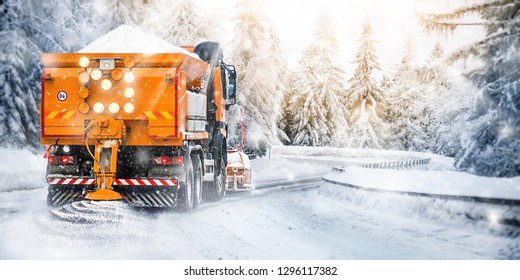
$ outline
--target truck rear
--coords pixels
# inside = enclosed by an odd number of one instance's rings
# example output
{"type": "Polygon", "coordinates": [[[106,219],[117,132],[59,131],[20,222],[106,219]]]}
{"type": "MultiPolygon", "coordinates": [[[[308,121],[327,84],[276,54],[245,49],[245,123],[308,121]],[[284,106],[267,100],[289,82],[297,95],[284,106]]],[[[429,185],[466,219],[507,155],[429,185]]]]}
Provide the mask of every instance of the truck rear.
{"type": "Polygon", "coordinates": [[[174,207],[187,212],[204,201],[217,201],[223,197],[226,187],[226,140],[227,134],[226,109],[235,103],[235,68],[223,62],[222,51],[217,43],[205,42],[184,52],[156,54],[126,53],[81,53],[43,54],[42,92],[40,114],[41,142],[48,146],[47,180],[49,185],[48,204],[55,206],[82,199],[103,200],[123,199],[132,205],[150,207],[174,207]]]}

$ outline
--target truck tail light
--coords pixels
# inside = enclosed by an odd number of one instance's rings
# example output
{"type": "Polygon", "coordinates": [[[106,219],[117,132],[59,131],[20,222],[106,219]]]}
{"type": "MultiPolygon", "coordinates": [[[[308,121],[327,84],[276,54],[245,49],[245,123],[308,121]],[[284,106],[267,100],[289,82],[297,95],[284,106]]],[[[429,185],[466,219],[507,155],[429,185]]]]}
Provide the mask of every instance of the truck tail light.
{"type": "Polygon", "coordinates": [[[152,160],[152,164],[155,165],[163,165],[167,166],[174,165],[182,165],[183,163],[183,158],[182,156],[172,157],[163,156],[161,157],[153,157],[152,160]]]}
{"type": "Polygon", "coordinates": [[[77,164],[77,158],[74,156],[48,156],[48,164],[51,165],[68,165],[77,164]]]}

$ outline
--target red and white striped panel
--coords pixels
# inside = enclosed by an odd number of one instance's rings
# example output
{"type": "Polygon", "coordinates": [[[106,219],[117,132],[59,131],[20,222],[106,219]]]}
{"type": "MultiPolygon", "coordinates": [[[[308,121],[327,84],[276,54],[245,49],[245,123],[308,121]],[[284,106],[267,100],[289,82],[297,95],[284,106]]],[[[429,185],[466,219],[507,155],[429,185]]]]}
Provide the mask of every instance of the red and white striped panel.
{"type": "Polygon", "coordinates": [[[114,185],[125,186],[177,186],[177,180],[175,179],[117,179],[114,181],[114,185]]]}
{"type": "Polygon", "coordinates": [[[48,178],[48,184],[55,185],[94,185],[95,183],[95,179],[87,178],[48,178]]]}

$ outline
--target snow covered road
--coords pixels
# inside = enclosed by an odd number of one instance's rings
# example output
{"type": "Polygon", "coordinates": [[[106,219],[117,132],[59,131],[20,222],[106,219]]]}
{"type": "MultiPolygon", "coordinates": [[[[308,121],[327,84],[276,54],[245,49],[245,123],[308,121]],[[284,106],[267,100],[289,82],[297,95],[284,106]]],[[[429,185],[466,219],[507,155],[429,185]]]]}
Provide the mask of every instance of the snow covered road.
{"type": "Polygon", "coordinates": [[[160,211],[146,211],[133,208],[119,202],[82,202],[84,210],[73,212],[79,217],[88,218],[74,222],[57,219],[44,204],[45,189],[13,192],[9,195],[27,197],[25,207],[13,207],[11,212],[2,214],[0,234],[0,258],[5,259],[334,259],[474,259],[519,258],[518,239],[498,235],[469,223],[441,223],[416,217],[402,217],[391,212],[369,211],[365,208],[351,204],[345,198],[345,190],[335,186],[304,183],[301,187],[260,189],[250,196],[236,196],[227,198],[220,203],[206,204],[190,214],[182,214],[160,211]]]}
{"type": "Polygon", "coordinates": [[[250,195],[232,195],[217,203],[206,204],[189,214],[133,208],[121,202],[79,202],[52,210],[46,206],[44,184],[34,187],[19,185],[17,190],[0,191],[0,259],[242,259],[498,259],[520,259],[520,246],[518,230],[507,226],[477,221],[443,212],[436,208],[449,209],[471,207],[467,205],[447,205],[440,201],[392,194],[375,194],[328,184],[316,179],[330,170],[330,166],[318,166],[300,161],[277,160],[275,164],[264,159],[253,162],[255,180],[259,188],[250,195]],[[303,173],[308,180],[293,181],[303,178],[303,173]]]}

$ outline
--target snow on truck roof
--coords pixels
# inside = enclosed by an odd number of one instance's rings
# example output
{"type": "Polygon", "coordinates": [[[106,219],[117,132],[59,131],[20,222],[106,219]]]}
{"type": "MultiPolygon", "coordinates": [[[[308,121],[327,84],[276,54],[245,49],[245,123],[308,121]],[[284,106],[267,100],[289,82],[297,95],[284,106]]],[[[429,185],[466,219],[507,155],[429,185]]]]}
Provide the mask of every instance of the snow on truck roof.
{"type": "Polygon", "coordinates": [[[122,25],[117,28],[100,37],[77,52],[80,53],[182,53],[187,54],[195,58],[200,59],[197,55],[177,46],[170,44],[165,40],[154,35],[145,32],[136,27],[126,25],[122,25]]]}

